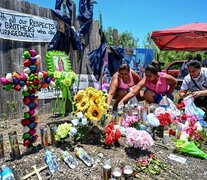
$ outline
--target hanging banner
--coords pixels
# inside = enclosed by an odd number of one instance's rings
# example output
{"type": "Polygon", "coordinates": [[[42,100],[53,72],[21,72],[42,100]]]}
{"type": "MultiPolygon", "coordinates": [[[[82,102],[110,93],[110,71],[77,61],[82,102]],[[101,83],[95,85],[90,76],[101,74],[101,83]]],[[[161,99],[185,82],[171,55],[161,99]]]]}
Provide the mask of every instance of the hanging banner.
{"type": "Polygon", "coordinates": [[[43,18],[38,16],[36,16],[20,13],[19,12],[6,9],[0,8],[0,38],[18,41],[37,42],[50,42],[54,36],[57,30],[57,22],[53,20],[47,18],[43,18]]]}

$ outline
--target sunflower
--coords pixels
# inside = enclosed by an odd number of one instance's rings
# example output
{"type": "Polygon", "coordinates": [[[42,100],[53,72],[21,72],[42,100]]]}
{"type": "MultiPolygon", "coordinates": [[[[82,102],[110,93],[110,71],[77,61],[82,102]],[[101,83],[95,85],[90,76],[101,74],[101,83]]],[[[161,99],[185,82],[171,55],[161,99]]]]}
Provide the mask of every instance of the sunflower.
{"type": "Polygon", "coordinates": [[[91,105],[86,114],[86,115],[89,119],[93,121],[97,121],[101,119],[102,115],[102,110],[98,107],[94,105],[92,107],[91,105]]]}
{"type": "Polygon", "coordinates": [[[80,101],[78,101],[80,102],[76,104],[77,109],[81,111],[86,111],[88,109],[89,105],[90,105],[89,100],[88,98],[84,98],[80,101]]]}
{"type": "Polygon", "coordinates": [[[93,103],[97,105],[101,103],[100,99],[101,101],[101,98],[98,98],[100,97],[95,94],[93,94],[90,98],[90,99],[93,103]]]}
{"type": "Polygon", "coordinates": [[[73,98],[75,102],[77,102],[81,101],[81,100],[85,95],[85,91],[84,90],[80,90],[74,97],[75,98],[73,98]]]}

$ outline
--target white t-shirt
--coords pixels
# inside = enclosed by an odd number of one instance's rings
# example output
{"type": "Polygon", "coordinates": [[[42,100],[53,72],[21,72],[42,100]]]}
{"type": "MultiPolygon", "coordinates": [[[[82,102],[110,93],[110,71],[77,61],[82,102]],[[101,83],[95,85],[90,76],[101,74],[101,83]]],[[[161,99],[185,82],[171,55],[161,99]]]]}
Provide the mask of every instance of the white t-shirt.
{"type": "Polygon", "coordinates": [[[190,76],[190,75],[189,73],[186,77],[185,75],[181,88],[181,90],[190,90],[192,92],[196,91],[201,90],[207,89],[207,70],[202,69],[200,74],[197,78],[193,78],[195,82],[195,83],[192,80],[190,76]],[[197,86],[195,85],[196,82],[197,86]]]}

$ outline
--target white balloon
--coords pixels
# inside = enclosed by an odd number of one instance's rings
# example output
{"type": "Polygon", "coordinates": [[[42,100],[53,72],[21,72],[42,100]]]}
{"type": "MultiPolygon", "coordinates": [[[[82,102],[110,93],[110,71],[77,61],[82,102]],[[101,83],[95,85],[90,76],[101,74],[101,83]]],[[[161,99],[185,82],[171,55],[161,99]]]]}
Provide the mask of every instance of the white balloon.
{"type": "Polygon", "coordinates": [[[41,61],[41,56],[39,54],[35,56],[36,59],[41,61]]]}
{"type": "Polygon", "coordinates": [[[29,67],[26,68],[22,71],[27,74],[29,74],[31,71],[29,67]]]}
{"type": "Polygon", "coordinates": [[[26,105],[24,105],[22,109],[24,111],[22,112],[27,112],[31,109],[26,105]]]}
{"type": "Polygon", "coordinates": [[[41,79],[43,77],[43,73],[41,72],[38,73],[38,74],[41,79]]]}
{"type": "Polygon", "coordinates": [[[7,73],[6,78],[8,81],[12,82],[13,78],[12,80],[12,73],[7,73]]]}
{"type": "Polygon", "coordinates": [[[24,85],[23,90],[24,91],[28,91],[28,89],[27,85],[24,85]]]}

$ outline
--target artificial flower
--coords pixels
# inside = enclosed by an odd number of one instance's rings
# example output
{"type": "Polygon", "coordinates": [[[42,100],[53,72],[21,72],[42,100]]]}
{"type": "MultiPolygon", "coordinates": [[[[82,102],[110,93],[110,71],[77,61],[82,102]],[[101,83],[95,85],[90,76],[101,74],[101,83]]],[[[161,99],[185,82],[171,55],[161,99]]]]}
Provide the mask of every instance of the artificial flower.
{"type": "Polygon", "coordinates": [[[135,116],[128,116],[124,119],[122,119],[121,124],[123,126],[126,128],[129,127],[136,122],[138,122],[138,118],[135,116]]]}
{"type": "Polygon", "coordinates": [[[154,142],[150,134],[147,132],[143,130],[138,130],[134,128],[130,128],[132,127],[126,129],[127,135],[126,133],[127,144],[132,147],[136,148],[138,147],[143,150],[145,150],[151,148],[151,147],[154,143],[154,142]]]}
{"type": "Polygon", "coordinates": [[[77,109],[77,112],[81,112],[90,120],[100,120],[103,114],[107,113],[108,105],[106,102],[106,97],[107,99],[106,93],[92,87],[88,87],[88,88],[84,90],[80,90],[74,97],[74,101],[77,109]]]}
{"type": "Polygon", "coordinates": [[[83,90],[78,91],[78,94],[75,95],[73,99],[75,102],[79,102],[84,96],[85,95],[85,91],[83,90]]]}
{"type": "Polygon", "coordinates": [[[88,103],[89,99],[87,98],[83,98],[80,102],[76,104],[77,109],[81,111],[83,111],[87,110],[90,104],[88,103]]]}
{"type": "Polygon", "coordinates": [[[106,127],[105,130],[106,134],[105,141],[107,145],[110,145],[118,141],[118,140],[121,136],[121,132],[117,129],[116,130],[113,123],[109,123],[106,127]]]}
{"type": "Polygon", "coordinates": [[[169,113],[163,113],[165,114],[160,114],[158,117],[158,118],[160,122],[160,126],[165,126],[172,123],[172,121],[171,117],[169,113]]]}
{"type": "Polygon", "coordinates": [[[60,125],[59,125],[56,132],[55,137],[56,140],[58,141],[67,137],[72,126],[71,124],[65,123],[60,125]]]}
{"type": "Polygon", "coordinates": [[[100,120],[102,116],[102,112],[101,109],[96,106],[94,106],[94,105],[90,107],[85,115],[91,120],[94,121],[100,120]]]}

